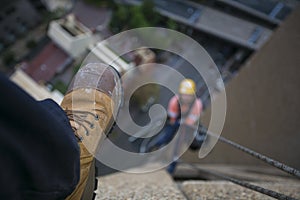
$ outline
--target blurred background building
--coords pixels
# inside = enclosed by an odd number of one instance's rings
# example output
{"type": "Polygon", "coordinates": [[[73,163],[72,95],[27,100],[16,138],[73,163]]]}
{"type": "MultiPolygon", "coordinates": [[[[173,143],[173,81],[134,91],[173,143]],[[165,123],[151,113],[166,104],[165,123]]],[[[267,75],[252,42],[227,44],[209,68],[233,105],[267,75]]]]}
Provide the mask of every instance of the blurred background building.
{"type": "Polygon", "coordinates": [[[13,43],[17,40],[17,37],[27,33],[30,29],[35,27],[39,23],[41,19],[40,14],[36,10],[34,6],[30,1],[24,0],[3,0],[1,3],[2,5],[0,9],[0,52],[4,50],[5,46],[9,45],[13,43]]]}

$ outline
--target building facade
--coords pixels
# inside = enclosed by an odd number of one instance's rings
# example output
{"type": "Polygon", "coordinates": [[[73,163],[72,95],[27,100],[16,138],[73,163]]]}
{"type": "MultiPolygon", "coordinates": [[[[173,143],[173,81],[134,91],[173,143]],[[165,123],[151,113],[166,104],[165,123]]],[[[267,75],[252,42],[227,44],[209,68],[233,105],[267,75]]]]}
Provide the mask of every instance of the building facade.
{"type": "MultiPolygon", "coordinates": [[[[299,169],[300,167],[300,153],[299,149],[300,143],[299,125],[300,117],[300,95],[299,91],[300,83],[299,75],[300,73],[300,59],[299,55],[300,49],[300,26],[299,22],[300,16],[299,6],[287,19],[273,35],[268,43],[251,57],[241,69],[237,76],[230,81],[226,87],[227,99],[227,114],[224,128],[222,134],[223,136],[273,158],[299,169]]],[[[259,165],[264,163],[254,158],[223,143],[217,143],[212,152],[205,158],[201,160],[196,159],[197,155],[189,152],[185,155],[185,159],[205,163],[218,163],[242,165],[259,165]]],[[[210,117],[209,108],[201,119],[208,125],[210,117]]]]}
{"type": "Polygon", "coordinates": [[[18,36],[25,34],[29,30],[39,23],[41,19],[39,14],[34,7],[29,1],[25,0],[1,0],[0,15],[0,48],[3,48],[8,45],[14,43],[18,36]]]}

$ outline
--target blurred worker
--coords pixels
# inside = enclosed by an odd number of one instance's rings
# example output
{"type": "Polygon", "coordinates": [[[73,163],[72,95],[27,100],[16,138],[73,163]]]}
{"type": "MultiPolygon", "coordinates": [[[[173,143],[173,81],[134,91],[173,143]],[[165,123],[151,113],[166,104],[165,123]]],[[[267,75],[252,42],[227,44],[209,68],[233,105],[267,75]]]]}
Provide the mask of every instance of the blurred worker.
{"type": "MultiPolygon", "coordinates": [[[[175,135],[180,124],[184,125],[186,129],[190,129],[188,132],[190,133],[195,131],[192,130],[195,125],[198,125],[200,117],[202,110],[202,103],[200,99],[196,97],[195,92],[196,94],[196,86],[194,81],[190,79],[184,79],[180,84],[178,92],[178,95],[173,96],[169,102],[168,107],[168,123],[164,129],[161,135],[153,142],[151,142],[153,145],[148,147],[148,151],[154,148],[158,148],[168,143],[172,140],[175,135]]],[[[169,173],[173,173],[176,166],[176,160],[168,168],[169,173]]],[[[193,142],[195,147],[196,143],[193,142]]],[[[176,146],[175,148],[180,148],[176,146]]]]}
{"type": "Polygon", "coordinates": [[[93,153],[88,150],[94,148],[110,129],[113,122],[112,113],[117,111],[120,101],[119,96],[111,96],[111,89],[116,87],[119,90],[120,85],[115,82],[117,74],[112,67],[100,64],[89,64],[79,70],[81,77],[76,75],[75,79],[80,81],[73,82],[69,91],[65,97],[62,104],[62,108],[52,100],[37,101],[8,79],[4,75],[0,74],[0,89],[1,93],[0,114],[0,171],[1,175],[0,180],[0,199],[28,199],[32,200],[39,199],[47,200],[62,199],[92,199],[93,195],[95,176],[93,168],[93,153]],[[81,90],[91,91],[96,97],[92,99],[81,90]],[[98,80],[96,84],[91,85],[89,80],[98,80]]]}

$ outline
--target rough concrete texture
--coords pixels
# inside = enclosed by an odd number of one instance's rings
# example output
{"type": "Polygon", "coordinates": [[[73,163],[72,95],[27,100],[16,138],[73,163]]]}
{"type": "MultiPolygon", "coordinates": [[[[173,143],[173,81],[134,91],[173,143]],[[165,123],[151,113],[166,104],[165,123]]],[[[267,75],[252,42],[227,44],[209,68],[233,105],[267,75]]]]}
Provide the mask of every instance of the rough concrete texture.
{"type": "MultiPolygon", "coordinates": [[[[168,200],[187,200],[224,199],[238,199],[245,200],[260,199],[264,200],[273,198],[232,183],[228,181],[219,180],[215,177],[204,172],[198,172],[189,165],[180,163],[176,171],[175,177],[180,178],[186,178],[190,179],[203,178],[207,181],[198,180],[179,182],[176,184],[167,172],[162,170],[150,173],[136,174],[131,174],[122,172],[98,178],[98,186],[96,200],[103,200],[112,199],[117,200],[121,199],[130,200],[148,199],[153,200],[159,199],[168,200]],[[181,173],[181,177],[177,175],[181,173]]],[[[219,173],[231,177],[246,181],[253,184],[287,195],[296,199],[300,199],[300,181],[297,179],[287,174],[269,167],[243,166],[213,165],[196,165],[196,167],[207,171],[219,173]]]]}
{"type": "Polygon", "coordinates": [[[199,171],[187,164],[180,164],[176,171],[175,177],[180,178],[184,177],[190,179],[200,178],[211,181],[184,181],[181,188],[188,198],[189,199],[272,199],[272,198],[254,191],[242,187],[227,181],[222,181],[217,177],[207,173],[207,171],[216,173],[241,180],[279,192],[292,197],[299,198],[300,196],[300,180],[280,170],[271,167],[245,166],[221,165],[194,165],[198,168],[206,171],[199,171]]]}
{"type": "Polygon", "coordinates": [[[115,200],[132,200],[136,199],[163,200],[184,200],[186,199],[182,193],[172,179],[168,173],[164,171],[157,171],[157,172],[141,174],[118,173],[98,178],[98,188],[96,192],[96,200],[108,200],[106,199],[115,200]]]}
{"type": "MultiPolygon", "coordinates": [[[[187,181],[182,184],[182,190],[190,200],[220,200],[218,199],[227,200],[237,199],[242,200],[249,200],[256,199],[265,200],[274,199],[274,198],[267,196],[240,186],[226,181],[187,181]]],[[[300,198],[300,184],[294,183],[288,184],[284,182],[279,183],[261,182],[259,183],[252,183],[275,191],[276,191],[295,198],[300,198]]]]}
{"type": "Polygon", "coordinates": [[[210,171],[219,173],[230,177],[252,182],[281,182],[298,183],[300,186],[300,181],[293,176],[273,167],[259,166],[250,166],[242,165],[244,166],[230,165],[220,165],[206,164],[202,164],[194,165],[199,169],[206,170],[204,171],[198,171],[194,168],[189,165],[185,163],[180,163],[177,167],[174,176],[175,179],[185,179],[185,180],[189,179],[196,180],[194,179],[213,180],[219,180],[219,178],[204,172],[206,171],[210,171]]]}

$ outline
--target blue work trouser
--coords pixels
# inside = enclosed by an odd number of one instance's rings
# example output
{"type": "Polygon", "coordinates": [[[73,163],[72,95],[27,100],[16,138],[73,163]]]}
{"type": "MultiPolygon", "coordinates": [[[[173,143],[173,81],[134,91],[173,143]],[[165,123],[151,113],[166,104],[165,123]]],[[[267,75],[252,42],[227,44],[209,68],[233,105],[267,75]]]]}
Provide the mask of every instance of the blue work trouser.
{"type": "Polygon", "coordinates": [[[155,146],[158,147],[160,147],[169,143],[173,138],[176,133],[177,130],[179,126],[179,124],[180,123],[176,122],[173,124],[169,124],[165,126],[162,132],[158,137],[156,143],[155,141],[155,146]]]}
{"type": "MultiPolygon", "coordinates": [[[[160,136],[159,135],[157,139],[154,143],[154,146],[159,147],[160,147],[169,143],[173,138],[177,131],[180,124],[178,123],[180,122],[176,122],[173,124],[169,124],[165,126],[160,136]]],[[[174,160],[169,166],[167,170],[170,174],[172,174],[176,168],[177,162],[174,160]]],[[[175,148],[177,148],[176,146],[175,148]]]]}
{"type": "Polygon", "coordinates": [[[32,200],[39,199],[47,200],[62,199],[66,198],[75,188],[79,180],[80,166],[79,147],[68,119],[61,107],[51,100],[37,101],[12,82],[0,72],[0,89],[1,93],[0,104],[0,177],[0,199],[28,199],[32,200]]]}

